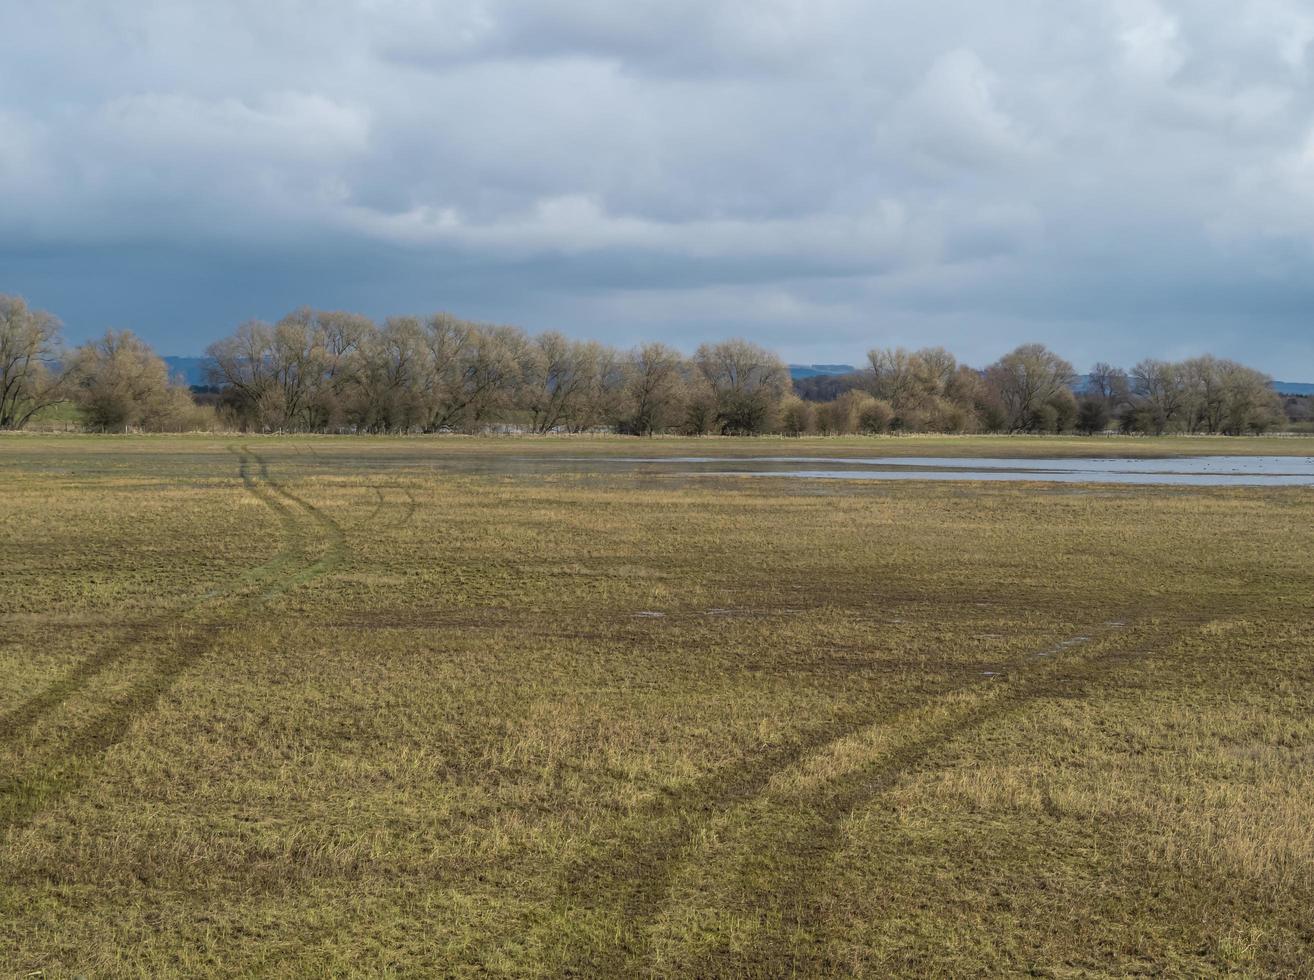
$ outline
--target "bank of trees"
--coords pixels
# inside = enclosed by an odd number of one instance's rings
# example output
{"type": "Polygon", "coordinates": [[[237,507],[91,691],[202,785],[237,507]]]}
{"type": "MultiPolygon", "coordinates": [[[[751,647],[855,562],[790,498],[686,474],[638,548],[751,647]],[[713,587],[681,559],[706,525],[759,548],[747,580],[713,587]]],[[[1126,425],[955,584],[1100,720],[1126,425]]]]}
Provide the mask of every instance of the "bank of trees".
{"type": "Polygon", "coordinates": [[[921,350],[881,349],[870,351],[867,367],[836,384],[844,393],[811,411],[812,429],[821,432],[908,432],[1095,433],[1115,429],[1126,433],[1161,434],[1258,434],[1277,428],[1288,419],[1269,376],[1230,360],[1205,356],[1178,362],[1144,360],[1128,371],[1101,362],[1087,376],[1077,376],[1071,364],[1042,345],[1026,343],[980,371],[964,367],[940,347],[921,350]]]}
{"type": "Polygon", "coordinates": [[[46,312],[30,308],[22,298],[0,294],[0,429],[21,429],[42,413],[67,403],[75,406],[85,427],[101,432],[150,431],[186,431],[210,426],[213,415],[196,404],[187,388],[171,382],[164,361],[131,332],[108,332],[102,337],[70,350],[63,347],[60,320],[46,312]]]}
{"type": "Polygon", "coordinates": [[[0,428],[19,428],[61,401],[75,404],[86,427],[99,431],[176,431],[220,425],[254,431],[397,433],[478,432],[501,428],[534,433],[612,431],[624,434],[871,434],[911,432],[1092,433],[1113,429],[1143,433],[1258,433],[1283,423],[1283,406],[1265,375],[1231,361],[1206,356],[1179,362],[1145,360],[1128,371],[1101,362],[1080,379],[1070,363],[1040,344],[1024,344],[982,369],[961,364],[943,347],[872,349],[862,370],[795,392],[787,366],[773,353],[744,339],[705,344],[689,356],[658,342],[625,351],[552,332],[532,335],[516,327],[471,322],[449,315],[393,317],[379,323],[357,314],[299,309],[275,323],[249,321],[207,349],[218,412],[197,406],[186,389],[171,382],[165,363],[133,333],[112,331],[71,351],[61,346],[59,320],[12,297],[0,295],[0,428]]]}
{"type": "Polygon", "coordinates": [[[1072,388],[1076,376],[1070,364],[1040,344],[1023,345],[981,371],[959,363],[951,353],[940,347],[911,351],[897,347],[870,350],[866,368],[845,378],[841,395],[817,405],[812,414],[814,431],[824,434],[905,432],[959,433],[966,432],[1069,432],[1078,411],[1072,388]]]}
{"type": "Polygon", "coordinates": [[[628,434],[836,434],[906,432],[1094,433],[1114,427],[1130,432],[1241,433],[1266,431],[1282,422],[1281,404],[1265,375],[1229,361],[1205,357],[1179,363],[1144,361],[1128,372],[1101,363],[1083,380],[1069,362],[1039,343],[1022,345],[981,370],[960,363],[945,348],[871,350],[865,367],[833,385],[826,400],[801,399],[794,391],[786,365],[770,351],[741,339],[702,345],[690,358],[658,342],[623,351],[550,332],[533,336],[513,327],[471,323],[442,313],[428,318],[392,318],[379,325],[357,316],[300,310],[276,324],[248,323],[209,350],[231,423],[261,430],[395,432],[481,431],[500,425],[537,433],[607,430],[628,434]]]}
{"type": "Polygon", "coordinates": [[[1177,362],[1147,359],[1127,371],[1102,363],[1095,365],[1080,396],[1077,429],[1084,432],[1099,431],[1113,426],[1125,432],[1152,434],[1179,433],[1204,433],[1238,435],[1264,432],[1280,426],[1287,418],[1281,398],[1273,390],[1270,377],[1231,360],[1204,356],[1177,362]]]}
{"type": "Polygon", "coordinates": [[[237,426],[261,430],[296,431],[412,432],[479,431],[504,425],[535,433],[607,430],[643,435],[661,432],[751,434],[774,431],[790,381],[787,367],[773,353],[741,339],[701,346],[690,359],[663,344],[648,344],[623,352],[596,342],[571,339],[552,331],[533,336],[515,327],[468,322],[448,315],[391,318],[378,325],[356,316],[299,310],[275,324],[251,322],[209,348],[214,383],[223,390],[222,409],[237,426]]]}

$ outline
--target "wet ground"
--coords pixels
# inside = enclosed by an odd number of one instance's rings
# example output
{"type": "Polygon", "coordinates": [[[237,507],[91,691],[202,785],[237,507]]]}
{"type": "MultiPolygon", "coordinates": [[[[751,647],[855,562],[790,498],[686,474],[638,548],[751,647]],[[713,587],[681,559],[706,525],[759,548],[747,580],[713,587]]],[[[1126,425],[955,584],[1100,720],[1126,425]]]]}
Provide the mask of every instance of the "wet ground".
{"type": "Polygon", "coordinates": [[[1314,486],[1314,457],[1243,456],[1213,456],[1160,459],[1080,459],[1046,458],[1016,459],[925,457],[821,458],[760,457],[735,459],[699,457],[663,460],[658,466],[679,465],[686,474],[713,476],[734,475],[856,480],[1025,481],[1143,485],[1231,486],[1314,486]]]}
{"type": "MultiPolygon", "coordinates": [[[[613,456],[604,445],[596,452],[571,446],[536,445],[531,452],[516,446],[485,448],[476,444],[369,440],[231,440],[234,449],[252,442],[287,475],[372,472],[433,472],[519,478],[575,476],[664,481],[735,477],[769,477],[832,481],[962,481],[1218,487],[1314,487],[1314,455],[1200,455],[1149,457],[946,455],[810,455],[803,449],[798,454],[640,455],[629,449],[613,456]]],[[[229,478],[233,455],[220,445],[185,442],[163,454],[152,444],[125,441],[96,444],[96,452],[59,453],[15,441],[0,460],[0,472],[16,468],[62,476],[70,482],[119,474],[174,483],[191,478],[201,483],[221,474],[229,478]]]]}
{"type": "Polygon", "coordinates": [[[1080,483],[1134,485],[1229,486],[1314,486],[1314,456],[1206,456],[1151,459],[1133,458],[839,457],[781,456],[567,457],[470,456],[442,460],[441,467],[465,471],[513,474],[589,474],[676,475],[684,477],[779,477],[832,480],[895,481],[911,480],[1080,483]]]}

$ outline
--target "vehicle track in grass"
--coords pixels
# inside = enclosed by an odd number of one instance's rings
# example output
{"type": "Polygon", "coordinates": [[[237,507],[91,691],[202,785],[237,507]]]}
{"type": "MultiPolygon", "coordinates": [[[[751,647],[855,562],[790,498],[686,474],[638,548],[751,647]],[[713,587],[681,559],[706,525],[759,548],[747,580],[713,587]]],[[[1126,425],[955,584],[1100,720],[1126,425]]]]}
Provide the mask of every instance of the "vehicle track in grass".
{"type": "Polygon", "coordinates": [[[62,703],[87,688],[96,677],[113,666],[140,659],[146,666],[145,674],[86,725],[74,731],[53,752],[38,752],[25,772],[0,775],[0,830],[21,826],[81,782],[99,757],[124,738],[134,721],[152,709],[185,670],[215,644],[221,632],[240,623],[264,602],[333,571],[346,554],[345,536],[334,520],[271,476],[267,461],[246,447],[228,447],[239,456],[238,474],[245,489],[277,515],[284,543],[274,557],[244,574],[233,586],[203,594],[135,628],[134,633],[86,658],[69,674],[0,719],[0,739],[11,743],[52,716],[62,703]],[[314,555],[312,539],[318,536],[323,544],[322,554],[314,555]],[[200,613],[193,621],[177,622],[184,615],[200,613]]]}
{"type": "Polygon", "coordinates": [[[376,523],[382,512],[389,502],[384,490],[396,490],[404,496],[406,501],[402,515],[384,526],[391,528],[409,527],[412,523],[419,503],[410,489],[398,483],[386,483],[384,484],[369,484],[369,488],[374,494],[376,499],[371,511],[352,526],[353,530],[364,528],[376,523]]]}
{"type": "Polygon", "coordinates": [[[739,889],[735,908],[775,908],[781,916],[780,928],[743,955],[727,956],[718,950],[680,967],[697,976],[810,976],[842,969],[842,964],[828,963],[826,953],[819,943],[799,949],[792,940],[815,935],[817,905],[826,866],[844,844],[844,825],[850,816],[896,788],[909,775],[934,770],[935,755],[958,740],[1047,699],[1084,696],[1096,689],[1102,676],[1117,661],[1132,656],[1150,656],[1150,648],[1218,620],[1218,615],[1167,618],[1127,633],[1128,642],[1110,644],[1089,656],[1074,658],[1052,670],[1028,671],[996,689],[998,697],[972,705],[951,719],[927,729],[822,784],[814,794],[793,800],[793,813],[805,812],[811,817],[802,826],[791,824],[791,832],[753,841],[756,853],[769,852],[782,873],[773,875],[768,889],[739,889]]]}
{"type": "Polygon", "coordinates": [[[379,484],[369,484],[368,489],[375,495],[375,502],[371,510],[364,516],[353,523],[352,528],[357,529],[366,527],[375,522],[386,504],[387,500],[379,484]]]}
{"type": "Polygon", "coordinates": [[[398,484],[397,487],[407,499],[406,509],[401,518],[390,526],[396,528],[412,526],[418,507],[418,502],[413,491],[406,487],[398,484]]]}
{"type": "Polygon", "coordinates": [[[279,520],[282,543],[278,551],[266,562],[245,571],[232,583],[209,590],[142,621],[112,628],[126,634],[84,658],[66,675],[0,718],[0,741],[8,740],[36,724],[62,702],[84,689],[95,677],[124,659],[135,649],[162,639],[171,623],[201,607],[249,588],[282,579],[285,569],[303,559],[306,542],[304,530],[289,507],[275,496],[266,492],[252,474],[253,460],[240,454],[238,474],[246,491],[274,512],[279,520]]]}
{"type": "Polygon", "coordinates": [[[718,817],[762,797],[777,776],[849,739],[879,728],[896,729],[912,717],[980,687],[989,697],[955,719],[920,731],[913,725],[908,737],[858,770],[857,785],[889,786],[937,748],[1038,696],[1026,693],[1048,683],[1054,690],[1071,683],[1083,664],[1096,665],[1121,654],[1127,644],[1114,641],[1130,634],[1131,614],[1110,619],[1044,649],[1019,657],[1000,670],[1006,678],[981,676],[950,685],[922,703],[892,716],[878,711],[858,711],[814,729],[792,742],[744,757],[739,763],[713,771],[664,796],[648,809],[649,816],[598,857],[574,864],[568,871],[558,898],[559,910],[568,915],[581,912],[601,914],[620,908],[622,921],[613,941],[600,948],[570,950],[563,968],[567,975],[633,975],[649,968],[649,933],[681,868],[695,860],[698,835],[718,817]],[[1084,647],[1113,643],[1103,653],[1088,653],[1084,647]]]}
{"type": "Polygon", "coordinates": [[[277,495],[299,509],[315,523],[322,532],[327,543],[323,555],[305,569],[293,576],[289,582],[282,582],[278,588],[282,591],[327,574],[334,570],[344,559],[347,551],[346,536],[339,524],[314,505],[291,491],[283,484],[272,479],[267,460],[244,445],[241,449],[256,461],[261,479],[277,495]]]}

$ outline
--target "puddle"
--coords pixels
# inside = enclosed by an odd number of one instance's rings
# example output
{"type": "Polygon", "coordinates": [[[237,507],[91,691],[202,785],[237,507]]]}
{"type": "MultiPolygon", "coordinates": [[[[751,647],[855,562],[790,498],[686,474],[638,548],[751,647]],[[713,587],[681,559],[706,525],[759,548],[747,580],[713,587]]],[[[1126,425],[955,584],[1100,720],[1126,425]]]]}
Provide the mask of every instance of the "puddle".
{"type": "Polygon", "coordinates": [[[1214,456],[1149,459],[1137,458],[1075,459],[1051,458],[1011,459],[987,458],[915,457],[841,458],[756,457],[746,458],[685,457],[660,460],[632,460],[650,466],[682,465],[682,476],[724,477],[733,476],[776,477],[830,480],[890,481],[907,480],[1081,483],[1139,485],[1220,486],[1314,486],[1314,457],[1256,456],[1214,456]]]}

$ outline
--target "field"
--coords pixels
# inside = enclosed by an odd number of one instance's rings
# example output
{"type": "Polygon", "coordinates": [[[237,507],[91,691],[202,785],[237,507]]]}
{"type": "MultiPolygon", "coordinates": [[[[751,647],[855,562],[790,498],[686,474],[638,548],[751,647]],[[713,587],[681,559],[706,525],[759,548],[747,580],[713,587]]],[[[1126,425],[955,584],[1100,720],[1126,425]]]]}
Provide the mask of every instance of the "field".
{"type": "Polygon", "coordinates": [[[694,455],[1311,453],[1311,440],[924,439],[763,441],[96,437],[13,436],[0,440],[0,959],[7,975],[305,974],[774,976],[787,975],[1314,975],[1314,490],[708,479],[637,464],[591,465],[615,456],[694,455]]]}

